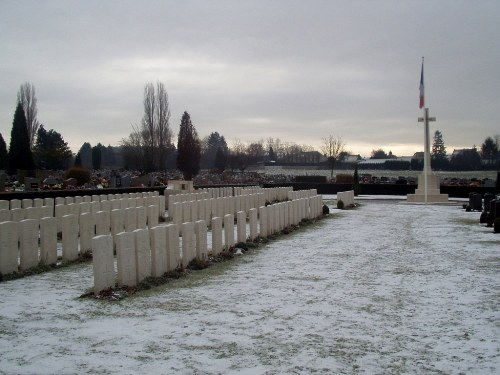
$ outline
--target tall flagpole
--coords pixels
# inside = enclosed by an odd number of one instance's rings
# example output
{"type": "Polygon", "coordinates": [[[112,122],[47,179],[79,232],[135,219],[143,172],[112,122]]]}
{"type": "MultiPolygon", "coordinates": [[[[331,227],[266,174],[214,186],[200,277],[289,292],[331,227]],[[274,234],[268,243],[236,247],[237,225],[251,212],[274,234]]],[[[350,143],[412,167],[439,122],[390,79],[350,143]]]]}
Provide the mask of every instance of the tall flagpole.
{"type": "Polygon", "coordinates": [[[424,166],[423,170],[424,176],[424,202],[427,203],[428,201],[428,177],[431,171],[430,158],[430,146],[429,123],[431,121],[435,121],[435,117],[429,117],[429,109],[425,107],[424,69],[424,57],[422,57],[421,82],[420,80],[420,108],[423,109],[423,117],[417,119],[420,122],[424,122],[425,129],[424,134],[424,166]]]}

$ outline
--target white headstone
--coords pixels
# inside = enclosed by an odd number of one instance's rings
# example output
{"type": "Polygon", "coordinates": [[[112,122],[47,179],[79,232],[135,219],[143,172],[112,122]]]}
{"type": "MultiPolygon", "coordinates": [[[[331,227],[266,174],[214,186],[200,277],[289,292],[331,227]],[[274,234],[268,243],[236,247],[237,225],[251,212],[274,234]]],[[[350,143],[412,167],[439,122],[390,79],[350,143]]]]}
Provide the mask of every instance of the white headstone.
{"type": "Polygon", "coordinates": [[[226,250],[228,250],[235,245],[234,236],[234,215],[230,214],[228,214],[224,216],[224,246],[226,250]]]}
{"type": "Polygon", "coordinates": [[[78,234],[79,230],[78,225],[78,217],[74,215],[64,215],[62,218],[62,261],[72,261],[78,259],[78,234]]]}
{"type": "Polygon", "coordinates": [[[25,208],[33,207],[33,203],[32,199],[22,199],[22,208],[27,209],[25,208]]]}
{"type": "Polygon", "coordinates": [[[135,250],[136,250],[137,280],[138,283],[146,278],[151,276],[151,251],[149,233],[149,229],[140,229],[134,230],[135,250]]]}
{"type": "Polygon", "coordinates": [[[110,212],[108,211],[99,211],[94,215],[96,226],[96,234],[97,236],[102,235],[106,235],[110,234],[110,212]]]}
{"type": "Polygon", "coordinates": [[[212,255],[216,256],[217,255],[221,252],[223,248],[222,245],[222,218],[218,217],[213,217],[211,222],[212,244],[212,255]]]}
{"type": "Polygon", "coordinates": [[[95,235],[95,228],[94,215],[88,212],[82,213],[79,217],[79,228],[80,234],[79,238],[80,242],[80,253],[84,254],[88,252],[92,249],[92,239],[95,235]]]}
{"type": "Polygon", "coordinates": [[[120,209],[113,209],[111,212],[110,216],[110,220],[111,228],[110,226],[111,233],[113,236],[123,231],[124,231],[124,211],[120,209]]]}
{"type": "Polygon", "coordinates": [[[137,213],[136,208],[127,208],[123,211],[125,212],[124,219],[124,223],[125,231],[127,232],[131,232],[137,229],[137,213]]]}
{"type": "Polygon", "coordinates": [[[19,231],[18,227],[19,223],[11,221],[0,222],[0,273],[4,275],[19,271],[18,270],[18,249],[19,231]]]}
{"type": "Polygon", "coordinates": [[[134,232],[121,232],[115,236],[117,261],[117,278],[119,286],[133,286],[137,285],[137,272],[135,248],[134,232]]]}
{"type": "Polygon", "coordinates": [[[159,216],[160,214],[158,205],[151,205],[147,207],[147,223],[149,228],[151,228],[157,226],[159,222],[159,216]]]}
{"type": "Polygon", "coordinates": [[[175,224],[169,224],[165,226],[167,231],[167,271],[172,271],[181,265],[180,245],[179,236],[179,227],[175,224]]]}
{"type": "Polygon", "coordinates": [[[205,220],[199,220],[195,222],[196,247],[196,258],[200,260],[207,260],[208,256],[207,241],[207,226],[205,220]]]}
{"type": "Polygon", "coordinates": [[[239,211],[237,214],[237,242],[240,243],[245,243],[246,241],[246,215],[245,211],[239,211]]]}
{"type": "Polygon", "coordinates": [[[54,217],[45,217],[40,220],[40,263],[45,265],[49,265],[56,264],[57,260],[57,219],[54,217]]]}
{"type": "Polygon", "coordinates": [[[39,227],[38,220],[34,219],[26,219],[19,222],[20,253],[20,269],[25,270],[34,267],[38,265],[38,243],[39,227]]]}
{"type": "Polygon", "coordinates": [[[136,206],[137,220],[137,227],[138,229],[142,229],[147,228],[147,212],[145,207],[143,206],[138,206],[137,208],[136,206]]]}
{"type": "Polygon", "coordinates": [[[195,251],[194,224],[193,222],[186,222],[181,225],[182,241],[182,268],[186,268],[190,262],[194,259],[195,255],[195,251]]]}
{"type": "Polygon", "coordinates": [[[263,238],[267,238],[268,234],[268,220],[267,209],[265,206],[261,206],[260,208],[259,206],[259,235],[263,238]]]}
{"type": "Polygon", "coordinates": [[[92,239],[93,268],[94,282],[94,292],[96,295],[100,292],[114,286],[115,282],[114,260],[113,251],[113,240],[111,235],[100,235],[102,236],[97,236],[92,239]]]}
{"type": "Polygon", "coordinates": [[[257,238],[258,234],[258,230],[257,226],[258,222],[257,218],[258,216],[258,212],[256,208],[251,208],[249,211],[249,217],[250,235],[249,236],[251,241],[253,241],[257,238]]]}
{"type": "Polygon", "coordinates": [[[156,226],[149,229],[151,248],[151,265],[152,269],[151,271],[153,277],[159,277],[163,275],[167,270],[168,261],[167,258],[167,231],[165,226],[156,226]]]}

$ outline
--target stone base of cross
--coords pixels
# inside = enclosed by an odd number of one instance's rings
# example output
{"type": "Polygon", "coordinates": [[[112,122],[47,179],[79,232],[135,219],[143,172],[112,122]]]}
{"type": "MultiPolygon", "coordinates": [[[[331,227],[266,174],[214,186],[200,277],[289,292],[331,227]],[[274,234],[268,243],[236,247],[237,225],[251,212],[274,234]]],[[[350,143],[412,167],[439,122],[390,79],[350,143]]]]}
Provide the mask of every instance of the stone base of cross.
{"type": "Polygon", "coordinates": [[[440,180],[438,176],[432,174],[430,152],[429,122],[436,121],[436,117],[429,117],[429,109],[424,107],[424,116],[418,118],[418,122],[424,122],[425,128],[425,136],[424,143],[425,147],[424,154],[424,164],[423,173],[418,176],[418,187],[415,192],[415,194],[407,194],[407,202],[416,203],[439,203],[448,202],[448,194],[440,194],[440,180]]]}

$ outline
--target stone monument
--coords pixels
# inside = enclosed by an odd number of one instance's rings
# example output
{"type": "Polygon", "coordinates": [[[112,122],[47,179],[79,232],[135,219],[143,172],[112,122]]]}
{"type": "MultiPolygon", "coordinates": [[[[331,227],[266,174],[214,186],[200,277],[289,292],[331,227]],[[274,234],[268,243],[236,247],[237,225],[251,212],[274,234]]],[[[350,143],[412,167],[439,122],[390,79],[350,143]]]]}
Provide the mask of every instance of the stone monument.
{"type": "Polygon", "coordinates": [[[448,195],[440,193],[440,178],[432,173],[430,158],[430,147],[429,122],[436,121],[435,117],[429,117],[429,108],[424,108],[424,91],[423,68],[423,57],[422,59],[422,66],[420,86],[420,108],[423,109],[423,117],[418,118],[418,122],[424,122],[425,130],[425,136],[424,143],[425,147],[424,154],[424,166],[423,173],[418,176],[418,188],[416,189],[414,194],[407,194],[407,202],[414,203],[441,203],[448,202],[448,195]]]}

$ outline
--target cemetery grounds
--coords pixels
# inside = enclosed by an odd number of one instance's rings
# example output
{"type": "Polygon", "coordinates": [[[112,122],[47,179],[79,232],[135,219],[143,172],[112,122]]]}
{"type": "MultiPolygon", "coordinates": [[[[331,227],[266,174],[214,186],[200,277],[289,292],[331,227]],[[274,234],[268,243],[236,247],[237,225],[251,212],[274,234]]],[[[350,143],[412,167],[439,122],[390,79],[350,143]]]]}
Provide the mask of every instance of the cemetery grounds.
{"type": "Polygon", "coordinates": [[[92,263],[75,265],[50,272],[0,284],[0,374],[133,374],[140,373],[163,374],[486,374],[500,373],[500,237],[479,223],[479,212],[464,212],[459,201],[449,205],[408,205],[396,199],[360,200],[361,206],[352,210],[336,210],[334,196],[324,196],[332,211],[330,216],[310,226],[281,237],[229,261],[119,301],[108,301],[78,298],[93,285],[92,263]]]}

